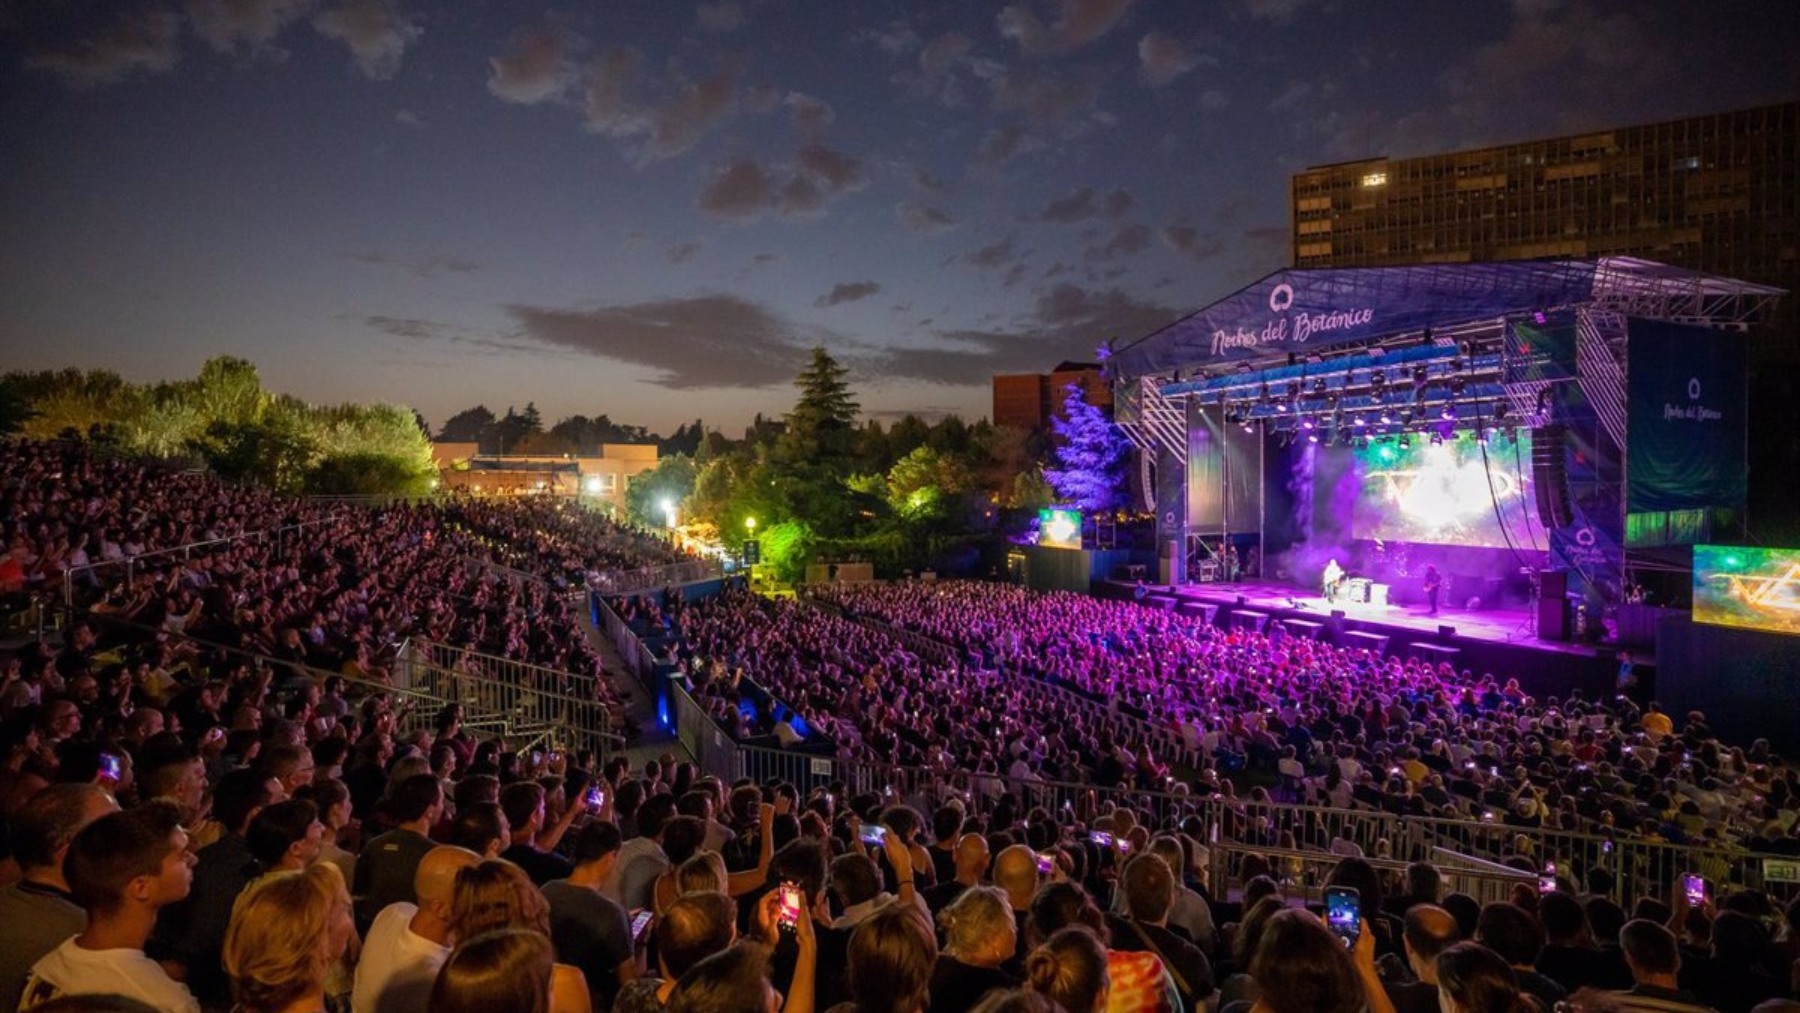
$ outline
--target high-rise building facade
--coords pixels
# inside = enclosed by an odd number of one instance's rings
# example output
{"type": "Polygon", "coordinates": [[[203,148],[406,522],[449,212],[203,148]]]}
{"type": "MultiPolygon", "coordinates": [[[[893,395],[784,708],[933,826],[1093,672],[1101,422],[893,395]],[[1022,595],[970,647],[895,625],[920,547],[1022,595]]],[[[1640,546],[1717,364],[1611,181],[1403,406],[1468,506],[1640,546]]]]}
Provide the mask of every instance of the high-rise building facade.
{"type": "Polygon", "coordinates": [[[1800,101],[1777,105],[1481,149],[1409,158],[1380,158],[1309,168],[1291,178],[1292,260],[1295,267],[1375,266],[1628,255],[1781,287],[1792,293],[1752,342],[1761,364],[1800,362],[1796,304],[1800,299],[1800,101]]]}

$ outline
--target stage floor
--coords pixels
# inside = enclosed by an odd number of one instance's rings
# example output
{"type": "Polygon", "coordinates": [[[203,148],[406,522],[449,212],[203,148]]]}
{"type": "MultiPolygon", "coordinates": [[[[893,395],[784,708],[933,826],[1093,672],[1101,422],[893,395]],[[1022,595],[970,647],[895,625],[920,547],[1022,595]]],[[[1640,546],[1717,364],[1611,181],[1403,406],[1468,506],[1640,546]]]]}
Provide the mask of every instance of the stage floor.
{"type": "MultiPolygon", "coordinates": [[[[1177,586],[1173,595],[1182,601],[1246,608],[1282,619],[1309,619],[1323,622],[1335,609],[1361,629],[1375,629],[1438,638],[1440,627],[1454,627],[1454,637],[1582,657],[1594,657],[1600,652],[1595,644],[1538,640],[1530,610],[1519,608],[1467,609],[1442,607],[1435,617],[1428,615],[1425,606],[1377,605],[1346,602],[1329,603],[1313,589],[1301,589],[1270,583],[1193,583],[1177,586]],[[1240,595],[1245,601],[1237,606],[1240,595]]],[[[1168,586],[1153,586],[1153,595],[1169,597],[1168,586]]],[[[1634,658],[1642,654],[1642,662],[1653,663],[1647,652],[1633,651],[1634,658]]],[[[1115,587],[1132,588],[1130,582],[1112,581],[1115,587]]]]}

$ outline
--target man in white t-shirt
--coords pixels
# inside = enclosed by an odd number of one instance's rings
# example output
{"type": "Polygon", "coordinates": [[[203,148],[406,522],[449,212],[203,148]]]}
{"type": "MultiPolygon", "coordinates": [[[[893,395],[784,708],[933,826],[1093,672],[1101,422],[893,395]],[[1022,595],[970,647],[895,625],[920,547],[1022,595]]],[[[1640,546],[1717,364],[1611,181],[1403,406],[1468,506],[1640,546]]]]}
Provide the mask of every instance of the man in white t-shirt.
{"type": "Polygon", "coordinates": [[[171,979],[160,965],[146,957],[143,949],[161,907],[186,897],[191,887],[194,859],[187,851],[188,835],[180,826],[180,812],[172,803],[156,800],[129,811],[107,815],[86,826],[75,838],[65,860],[65,874],[75,899],[88,912],[87,928],[34,963],[22,994],[21,1010],[67,995],[125,995],[165,1013],[199,1013],[200,1006],[185,986],[171,979]]]}
{"type": "Polygon", "coordinates": [[[365,940],[355,974],[352,996],[352,1013],[416,1013],[425,1009],[436,974],[450,953],[450,922],[455,881],[459,871],[480,861],[480,856],[461,847],[438,846],[424,855],[415,874],[414,887],[419,903],[395,902],[379,911],[365,940]]]}

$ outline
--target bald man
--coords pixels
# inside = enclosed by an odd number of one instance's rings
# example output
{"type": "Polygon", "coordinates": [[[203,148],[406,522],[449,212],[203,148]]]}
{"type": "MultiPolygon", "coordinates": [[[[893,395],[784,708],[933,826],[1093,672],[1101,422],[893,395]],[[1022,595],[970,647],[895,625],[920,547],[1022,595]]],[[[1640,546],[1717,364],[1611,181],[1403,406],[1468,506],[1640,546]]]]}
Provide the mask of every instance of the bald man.
{"type": "Polygon", "coordinates": [[[970,833],[959,837],[953,851],[953,875],[949,879],[926,890],[923,895],[927,905],[934,917],[968,889],[981,884],[990,866],[990,848],[986,839],[982,834],[970,833]]]}
{"type": "Polygon", "coordinates": [[[1013,958],[1004,965],[1005,969],[1019,977],[1023,978],[1023,958],[1026,951],[1026,931],[1030,905],[1040,885],[1041,874],[1038,869],[1036,853],[1026,845],[1012,845],[1002,850],[993,862],[994,885],[1006,893],[1018,927],[1018,949],[1013,958]]]}
{"type": "Polygon", "coordinates": [[[434,979],[451,951],[450,922],[456,874],[481,860],[479,855],[460,847],[438,846],[424,854],[414,876],[414,889],[419,903],[397,902],[382,908],[371,927],[355,973],[352,1001],[352,1013],[415,1013],[426,1008],[434,979]]]}
{"type": "Polygon", "coordinates": [[[1461,938],[1459,927],[1454,917],[1443,908],[1430,904],[1415,904],[1406,913],[1403,937],[1405,954],[1416,979],[1415,983],[1384,983],[1397,1013],[1439,1013],[1439,989],[1436,967],[1437,956],[1461,938]]]}

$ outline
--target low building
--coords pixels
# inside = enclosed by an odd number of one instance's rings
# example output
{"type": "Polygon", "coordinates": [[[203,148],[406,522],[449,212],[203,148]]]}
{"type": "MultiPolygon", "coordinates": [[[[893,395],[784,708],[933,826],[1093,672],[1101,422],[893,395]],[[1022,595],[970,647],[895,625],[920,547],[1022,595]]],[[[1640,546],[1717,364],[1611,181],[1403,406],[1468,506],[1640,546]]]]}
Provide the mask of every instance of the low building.
{"type": "Polygon", "coordinates": [[[559,455],[505,455],[481,453],[475,443],[433,443],[433,453],[444,489],[484,496],[546,495],[579,498],[616,513],[623,513],[627,488],[634,477],[658,466],[658,453],[655,444],[602,444],[599,456],[559,455]]]}
{"type": "Polygon", "coordinates": [[[1060,414],[1067,384],[1074,383],[1082,388],[1086,401],[1110,416],[1112,407],[1112,392],[1098,363],[1063,362],[1046,374],[1023,374],[995,375],[992,379],[992,422],[998,426],[1010,426],[1037,431],[1046,430],[1052,418],[1060,414]]]}

